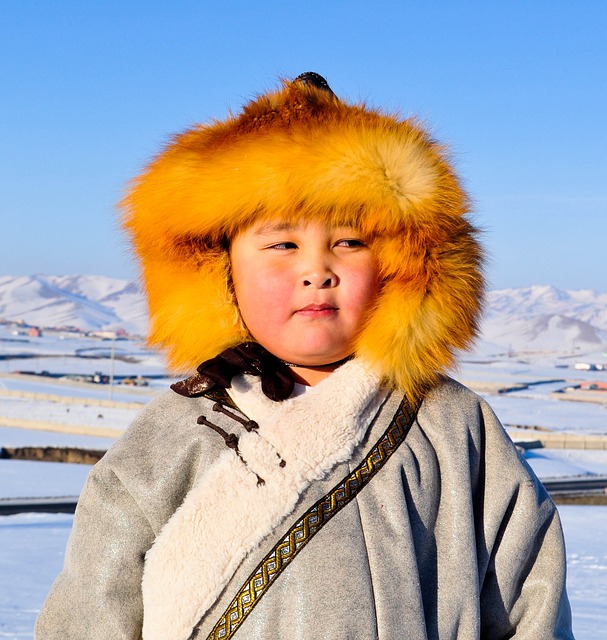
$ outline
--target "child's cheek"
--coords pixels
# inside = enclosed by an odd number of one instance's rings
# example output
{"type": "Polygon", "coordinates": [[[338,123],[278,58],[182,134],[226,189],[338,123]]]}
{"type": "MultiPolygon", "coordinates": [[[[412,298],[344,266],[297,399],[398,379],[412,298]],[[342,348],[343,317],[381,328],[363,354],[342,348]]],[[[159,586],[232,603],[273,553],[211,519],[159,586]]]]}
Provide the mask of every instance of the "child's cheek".
{"type": "MultiPolygon", "coordinates": [[[[282,269],[266,269],[261,271],[255,293],[260,304],[266,304],[271,303],[276,306],[283,306],[289,302],[292,295],[293,285],[288,270],[282,269]]],[[[266,311],[271,311],[267,308],[266,311]]]]}
{"type": "Polygon", "coordinates": [[[249,330],[258,341],[265,343],[266,338],[274,332],[279,331],[282,324],[286,322],[294,311],[292,297],[293,287],[290,283],[285,271],[281,272],[274,269],[256,269],[253,277],[247,277],[245,281],[241,282],[237,299],[241,314],[249,330]]]}
{"type": "Polygon", "coordinates": [[[381,286],[379,274],[374,261],[368,261],[368,263],[346,271],[342,273],[343,277],[340,283],[342,290],[342,303],[362,313],[370,308],[377,300],[381,286]]]}

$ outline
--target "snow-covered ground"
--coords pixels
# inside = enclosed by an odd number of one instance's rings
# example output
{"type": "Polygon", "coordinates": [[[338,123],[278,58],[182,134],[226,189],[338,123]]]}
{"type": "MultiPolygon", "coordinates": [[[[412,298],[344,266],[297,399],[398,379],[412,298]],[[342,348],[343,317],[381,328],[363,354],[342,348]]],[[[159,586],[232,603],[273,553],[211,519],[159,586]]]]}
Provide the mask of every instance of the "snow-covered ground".
{"type": "MultiPolygon", "coordinates": [[[[136,343],[125,341],[115,345],[121,360],[110,363],[110,344],[89,338],[65,339],[53,334],[19,343],[5,327],[0,329],[0,385],[0,425],[0,446],[74,446],[106,449],[115,439],[99,435],[105,427],[123,431],[137,413],[136,406],[125,403],[145,403],[172,382],[164,374],[160,357],[136,343]],[[58,373],[91,373],[97,370],[108,376],[112,367],[116,375],[156,375],[148,387],[139,388],[67,382],[38,376],[15,376],[10,373],[17,369],[58,373]],[[26,421],[88,428],[88,435],[16,428],[12,422],[26,421]],[[54,396],[16,397],[16,391],[54,396]],[[101,406],[110,398],[116,403],[112,406],[101,406]],[[79,398],[68,404],[67,397],[79,398]]],[[[585,381],[607,381],[607,371],[584,372],[573,369],[574,355],[553,350],[529,353],[502,349],[489,342],[481,342],[475,354],[465,357],[455,377],[472,387],[487,399],[505,425],[539,426],[548,430],[580,434],[607,435],[607,402],[578,402],[566,394],[555,394],[560,388],[585,381]],[[533,383],[525,389],[498,395],[497,388],[533,383]]],[[[72,515],[24,514],[0,517],[0,638],[32,638],[32,628],[38,609],[61,566],[64,548],[72,523],[72,515]]],[[[569,589],[577,640],[607,638],[607,511],[607,507],[560,506],[567,543],[569,589]]],[[[89,469],[86,465],[0,460],[0,498],[78,495],[89,469]]],[[[607,451],[539,449],[527,452],[527,460],[540,477],[596,474],[607,475],[607,451]]],[[[602,346],[584,351],[585,360],[604,362],[607,358],[602,346]]]]}
{"type": "MultiPolygon", "coordinates": [[[[2,567],[0,574],[0,638],[19,640],[33,637],[32,630],[37,613],[55,577],[61,568],[65,544],[71,528],[73,516],[60,514],[22,514],[0,518],[0,560],[2,567]]],[[[607,507],[560,506],[560,512],[567,541],[568,577],[568,589],[574,615],[574,629],[577,640],[598,640],[607,637],[607,615],[605,604],[607,600],[607,548],[604,542],[607,531],[607,507]]]]}

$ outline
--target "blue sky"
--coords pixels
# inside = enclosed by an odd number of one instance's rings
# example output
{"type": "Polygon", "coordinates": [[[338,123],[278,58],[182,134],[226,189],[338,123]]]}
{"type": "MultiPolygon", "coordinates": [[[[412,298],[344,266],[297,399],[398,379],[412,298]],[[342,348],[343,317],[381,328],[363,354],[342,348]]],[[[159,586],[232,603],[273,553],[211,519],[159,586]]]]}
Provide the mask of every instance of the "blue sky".
{"type": "Polygon", "coordinates": [[[340,97],[420,117],[452,150],[456,165],[474,201],[476,220],[484,229],[491,260],[487,271],[491,289],[547,283],[565,289],[591,288],[607,292],[607,2],[601,0],[467,1],[320,1],[296,2],[108,0],[0,0],[0,187],[1,191],[0,274],[101,274],[131,279],[137,273],[117,228],[115,204],[128,182],[175,132],[238,108],[254,93],[274,87],[279,77],[293,77],[309,69],[323,74],[340,97]]]}

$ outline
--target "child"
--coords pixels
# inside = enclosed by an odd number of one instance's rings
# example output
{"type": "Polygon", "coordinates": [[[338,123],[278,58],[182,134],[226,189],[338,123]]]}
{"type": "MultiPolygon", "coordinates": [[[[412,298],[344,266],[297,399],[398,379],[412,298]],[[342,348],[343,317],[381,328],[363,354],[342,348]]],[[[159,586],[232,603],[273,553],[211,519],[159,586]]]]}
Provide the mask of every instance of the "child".
{"type": "Polygon", "coordinates": [[[199,369],[151,404],[91,472],[79,504],[63,570],[52,589],[37,621],[37,639],[186,640],[195,638],[372,640],[377,639],[572,638],[566,593],[563,539],[556,509],[483,400],[445,376],[457,350],[467,347],[476,333],[483,288],[477,232],[467,219],[468,201],[442,149],[417,124],[338,100],[320,75],[308,73],[249,103],[240,115],[189,130],[174,140],[135,182],[124,202],[125,222],[140,260],[151,317],[150,342],[167,350],[173,370],[199,369]]]}

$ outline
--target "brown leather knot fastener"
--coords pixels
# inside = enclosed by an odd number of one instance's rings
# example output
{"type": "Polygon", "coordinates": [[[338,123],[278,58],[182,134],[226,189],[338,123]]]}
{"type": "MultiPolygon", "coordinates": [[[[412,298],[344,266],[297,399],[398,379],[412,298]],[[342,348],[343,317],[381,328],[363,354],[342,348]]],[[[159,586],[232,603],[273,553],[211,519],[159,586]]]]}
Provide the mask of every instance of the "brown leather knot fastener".
{"type": "Polygon", "coordinates": [[[216,403],[212,407],[213,411],[222,413],[228,417],[238,422],[243,425],[246,431],[249,432],[260,429],[258,423],[253,420],[245,419],[230,411],[224,407],[220,403],[216,403]]]}
{"type": "MultiPolygon", "coordinates": [[[[197,419],[197,424],[204,425],[210,428],[220,435],[224,439],[225,445],[234,450],[239,459],[248,467],[247,461],[243,459],[238,448],[239,440],[236,434],[227,432],[223,429],[207,420],[206,417],[201,415],[197,419]]],[[[260,486],[265,484],[265,480],[255,472],[253,472],[257,479],[257,485],[260,486]]],[[[229,412],[226,413],[240,422],[248,422],[229,412]]],[[[280,466],[284,466],[283,461],[281,460],[280,466]]]]}
{"type": "Polygon", "coordinates": [[[222,436],[226,445],[230,448],[236,450],[238,453],[238,438],[235,434],[226,432],[225,430],[207,420],[205,416],[198,416],[197,423],[202,425],[203,424],[211,428],[217,433],[222,436]]]}

